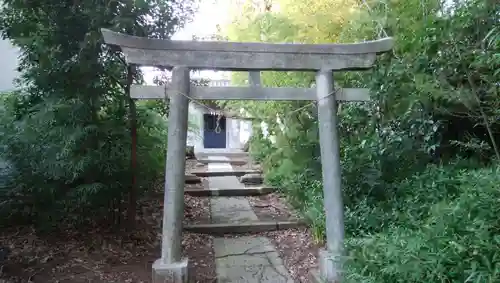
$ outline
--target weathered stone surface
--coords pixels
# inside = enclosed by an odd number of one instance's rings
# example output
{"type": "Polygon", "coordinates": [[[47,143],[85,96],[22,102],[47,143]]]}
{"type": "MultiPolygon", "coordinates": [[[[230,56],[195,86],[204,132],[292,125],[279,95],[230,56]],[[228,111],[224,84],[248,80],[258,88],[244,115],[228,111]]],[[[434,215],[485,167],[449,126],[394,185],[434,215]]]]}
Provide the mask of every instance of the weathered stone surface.
{"type": "MultiPolygon", "coordinates": [[[[308,101],[316,99],[316,90],[313,88],[296,88],[278,87],[274,88],[268,87],[213,87],[191,86],[191,96],[193,99],[222,100],[255,100],[296,101],[308,101]]],[[[169,97],[175,94],[169,85],[165,86],[133,85],[131,89],[131,97],[135,99],[163,99],[166,91],[169,97]]],[[[370,95],[369,89],[359,88],[342,88],[335,92],[334,96],[336,100],[343,101],[370,101],[370,95]]]]}
{"type": "Polygon", "coordinates": [[[221,177],[212,177],[208,178],[208,182],[209,188],[215,188],[219,189],[234,188],[232,189],[244,188],[244,186],[240,183],[239,182],[235,176],[225,176],[221,177]]]}
{"type": "MultiPolygon", "coordinates": [[[[322,168],[324,205],[327,246],[329,251],[341,253],[344,247],[344,205],[342,199],[343,198],[340,152],[340,141],[338,128],[337,101],[332,97],[327,95],[334,90],[333,72],[326,70],[322,70],[316,73],[316,78],[318,102],[317,105],[320,147],[322,168]]],[[[320,262],[320,270],[321,276],[331,282],[339,281],[342,273],[342,266],[340,262],[336,260],[325,260],[320,262]]]]}
{"type": "Polygon", "coordinates": [[[157,259],[153,264],[152,269],[152,283],[189,283],[188,270],[188,260],[186,259],[176,263],[168,264],[163,263],[161,259],[157,259]]]}
{"type": "MultiPolygon", "coordinates": [[[[212,177],[208,178],[209,188],[219,188],[217,189],[231,188],[235,189],[240,188],[245,188],[238,180],[235,176],[228,175],[230,176],[212,177]]],[[[228,163],[208,163],[208,172],[232,172],[233,170],[232,166],[228,163]]]]}
{"type": "Polygon", "coordinates": [[[243,197],[219,197],[211,199],[211,209],[212,223],[231,223],[246,222],[257,221],[258,219],[247,199],[243,197]]]}
{"type": "Polygon", "coordinates": [[[262,184],[264,180],[263,176],[261,174],[257,174],[253,173],[254,174],[247,174],[243,176],[240,178],[240,182],[246,185],[255,185],[262,184]]]}
{"type": "MultiPolygon", "coordinates": [[[[253,211],[252,208],[247,199],[243,197],[218,197],[211,200],[211,209],[212,223],[229,223],[242,222],[257,221],[258,218],[253,211]]],[[[225,177],[213,177],[209,178],[209,188],[244,188],[244,187],[235,176],[227,176],[225,177]]],[[[233,170],[231,165],[227,163],[209,163],[208,166],[209,171],[222,170],[232,171],[233,170]]]]}
{"type": "Polygon", "coordinates": [[[338,71],[343,70],[368,69],[372,67],[376,58],[376,53],[354,54],[336,54],[332,55],[318,54],[303,54],[299,55],[295,54],[269,53],[270,52],[258,53],[230,52],[192,51],[179,51],[149,50],[145,53],[143,49],[121,47],[127,63],[145,66],[152,66],[159,65],[169,68],[176,66],[180,66],[184,64],[191,69],[228,71],[269,70],[292,71],[315,71],[321,69],[333,70],[338,71]]]}
{"type": "Polygon", "coordinates": [[[276,251],[268,238],[262,237],[257,237],[245,236],[243,237],[237,237],[228,239],[224,239],[218,238],[214,239],[214,247],[216,254],[218,258],[225,257],[229,255],[249,253],[263,253],[276,251]]]}
{"type": "Polygon", "coordinates": [[[113,32],[107,29],[101,29],[105,42],[112,45],[120,46],[125,56],[127,63],[132,64],[167,67],[184,66],[194,69],[203,69],[237,71],[252,70],[280,70],[284,71],[293,70],[311,71],[323,69],[336,70],[345,70],[370,68],[374,63],[377,53],[386,52],[392,49],[394,42],[393,38],[388,38],[367,42],[351,44],[283,44],[261,43],[218,42],[181,41],[150,39],[131,36],[113,32]]]}
{"type": "Polygon", "coordinates": [[[319,273],[320,279],[326,282],[338,282],[342,275],[342,267],[343,265],[341,256],[333,253],[325,249],[320,249],[318,254],[319,264],[319,273]]]}
{"type": "Polygon", "coordinates": [[[273,282],[294,283],[274,247],[268,239],[264,237],[247,237],[229,238],[214,238],[214,248],[215,252],[218,282],[237,282],[260,283],[273,282]]]}
{"type": "Polygon", "coordinates": [[[250,155],[246,152],[244,152],[240,149],[201,149],[196,152],[196,158],[199,160],[207,159],[223,161],[229,163],[228,161],[232,159],[247,159],[250,155]]]}
{"type": "MultiPolygon", "coordinates": [[[[114,32],[108,29],[102,28],[101,32],[107,44],[116,45],[123,47],[152,50],[179,51],[187,51],[185,50],[216,52],[267,53],[284,53],[296,55],[313,53],[318,54],[351,54],[378,53],[390,51],[395,41],[391,38],[387,38],[371,41],[367,41],[358,43],[338,44],[300,44],[278,43],[227,42],[213,41],[194,41],[154,39],[132,36],[121,33],[114,32]]],[[[243,65],[240,61],[240,65],[243,65]]]]}
{"type": "Polygon", "coordinates": [[[161,258],[169,262],[176,262],[181,260],[182,225],[182,221],[184,217],[184,209],[185,165],[185,149],[187,140],[188,118],[189,104],[190,70],[185,67],[175,67],[172,72],[172,85],[176,88],[178,92],[187,94],[184,96],[175,96],[170,99],[170,108],[168,121],[169,127],[168,135],[165,171],[165,191],[162,227],[162,233],[161,258]]]}
{"type": "MultiPolygon", "coordinates": [[[[185,225],[184,229],[194,232],[218,235],[226,235],[226,238],[214,238],[214,249],[216,258],[217,282],[224,283],[240,282],[257,283],[275,282],[294,283],[278,254],[268,239],[264,237],[255,237],[247,236],[236,238],[227,238],[228,233],[251,233],[277,230],[281,227],[290,227],[290,223],[281,223],[274,221],[259,221],[248,200],[243,197],[217,197],[211,199],[211,216],[213,224],[203,224],[185,225]]],[[[234,175],[224,177],[208,177],[208,189],[218,190],[220,186],[233,186],[233,193],[258,188],[245,188],[234,175]]],[[[230,163],[209,163],[208,170],[232,170],[230,163]]]]}

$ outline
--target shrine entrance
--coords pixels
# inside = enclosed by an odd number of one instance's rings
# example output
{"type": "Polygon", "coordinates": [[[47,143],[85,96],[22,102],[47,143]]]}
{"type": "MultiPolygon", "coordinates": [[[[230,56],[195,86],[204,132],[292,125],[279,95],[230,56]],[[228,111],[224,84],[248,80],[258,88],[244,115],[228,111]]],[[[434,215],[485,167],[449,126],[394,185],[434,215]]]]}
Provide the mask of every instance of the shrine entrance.
{"type": "Polygon", "coordinates": [[[223,116],[219,117],[218,115],[212,114],[203,114],[203,142],[204,148],[226,148],[226,118],[223,116]]]}
{"type": "Polygon", "coordinates": [[[136,85],[131,88],[131,97],[138,99],[170,99],[168,143],[165,180],[165,205],[163,221],[161,258],[153,264],[153,282],[187,282],[187,259],[181,259],[182,222],[184,205],[185,151],[188,123],[188,105],[190,100],[312,100],[317,102],[322,168],[324,203],[326,218],[326,246],[320,253],[320,277],[327,282],[340,282],[341,278],[344,252],[344,228],[339,141],[337,126],[337,101],[369,101],[369,89],[347,88],[334,89],[333,72],[366,69],[373,67],[377,54],[390,51],[393,45],[392,38],[353,44],[285,44],[181,41],[152,39],[130,36],[102,29],[102,33],[106,43],[120,47],[125,55],[128,64],[134,64],[144,66],[158,66],[172,70],[172,83],[164,87],[136,85]],[[249,71],[251,85],[247,87],[206,87],[190,85],[190,70],[249,71]],[[312,88],[263,88],[260,83],[260,72],[265,70],[282,71],[309,71],[316,72],[316,86],[312,88]]]}

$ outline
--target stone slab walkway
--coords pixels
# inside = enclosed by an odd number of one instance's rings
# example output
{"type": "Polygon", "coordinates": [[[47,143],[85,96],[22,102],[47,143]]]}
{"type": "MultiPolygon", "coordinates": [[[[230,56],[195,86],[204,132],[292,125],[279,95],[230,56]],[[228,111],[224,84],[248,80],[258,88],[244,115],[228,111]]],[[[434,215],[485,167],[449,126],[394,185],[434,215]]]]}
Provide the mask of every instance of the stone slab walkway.
{"type": "MultiPolygon", "coordinates": [[[[219,283],[294,283],[291,278],[276,250],[268,238],[255,235],[257,236],[229,237],[219,237],[214,239],[214,247],[216,262],[217,278],[219,283]]],[[[213,197],[211,200],[211,217],[213,223],[232,223],[258,221],[258,219],[247,199],[243,197],[213,197]]],[[[245,188],[235,176],[226,176],[224,177],[209,177],[208,182],[210,188],[224,188],[228,186],[236,188],[245,188]]],[[[228,163],[208,163],[208,170],[213,171],[232,170],[232,166],[228,163]]],[[[215,157],[208,157],[220,160],[220,156],[215,157]]]]}
{"type": "MultiPolygon", "coordinates": [[[[253,221],[257,221],[258,219],[246,197],[215,197],[211,199],[211,215],[212,223],[233,223],[253,221]]],[[[244,187],[235,176],[226,176],[222,177],[209,177],[208,180],[209,188],[218,188],[216,189],[227,188],[244,189],[244,187]]],[[[232,171],[232,166],[228,163],[208,163],[208,171],[232,171]]],[[[224,157],[217,157],[219,160],[224,157]]]]}
{"type": "MultiPolygon", "coordinates": [[[[209,185],[209,188],[219,188],[217,189],[226,188],[244,188],[244,187],[235,176],[222,176],[220,177],[209,177],[208,181],[209,185]]],[[[233,171],[231,164],[227,163],[208,163],[208,171],[211,172],[229,171],[233,171]]],[[[219,157],[216,159],[220,159],[223,157],[219,157]]]]}
{"type": "Polygon", "coordinates": [[[237,223],[244,222],[257,221],[258,219],[251,206],[247,199],[244,197],[215,197],[211,199],[211,215],[212,223],[237,223]]]}
{"type": "Polygon", "coordinates": [[[217,278],[219,283],[265,283],[269,282],[282,283],[293,283],[293,281],[274,247],[268,239],[264,237],[245,236],[237,238],[218,238],[214,239],[214,244],[217,278]]]}

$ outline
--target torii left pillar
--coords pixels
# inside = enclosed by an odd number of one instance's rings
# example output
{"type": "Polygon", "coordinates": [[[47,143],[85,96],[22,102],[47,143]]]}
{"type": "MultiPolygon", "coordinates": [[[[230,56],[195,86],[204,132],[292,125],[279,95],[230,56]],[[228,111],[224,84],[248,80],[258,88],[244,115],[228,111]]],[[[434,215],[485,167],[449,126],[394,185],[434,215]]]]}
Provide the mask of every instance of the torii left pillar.
{"type": "Polygon", "coordinates": [[[153,265],[153,283],[188,283],[188,259],[181,259],[182,223],[184,212],[185,157],[187,136],[190,82],[189,69],[185,67],[174,67],[172,74],[172,95],[170,95],[170,102],[168,122],[168,140],[166,161],[163,220],[162,231],[162,243],[161,258],[156,261],[153,265]]]}

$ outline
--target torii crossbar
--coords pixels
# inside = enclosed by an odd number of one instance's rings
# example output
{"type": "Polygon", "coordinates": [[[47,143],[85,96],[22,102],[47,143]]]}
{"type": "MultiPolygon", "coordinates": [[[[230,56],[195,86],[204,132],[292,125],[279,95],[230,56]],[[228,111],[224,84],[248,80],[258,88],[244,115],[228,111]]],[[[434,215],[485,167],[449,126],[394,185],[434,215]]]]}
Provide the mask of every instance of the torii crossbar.
{"type": "Polygon", "coordinates": [[[167,87],[144,86],[136,85],[131,88],[131,97],[138,99],[170,99],[169,127],[165,179],[165,205],[163,220],[162,255],[153,265],[153,282],[187,282],[187,259],[181,259],[182,222],[184,206],[185,150],[187,135],[188,109],[189,99],[252,100],[316,100],[319,126],[327,239],[326,247],[320,251],[320,276],[326,282],[340,282],[341,278],[344,249],[344,228],[339,141],[337,125],[337,101],[369,101],[368,89],[348,89],[334,90],[333,71],[363,70],[373,67],[377,54],[390,51],[394,43],[392,38],[352,44],[285,44],[162,40],[136,37],[101,29],[106,44],[119,46],[124,54],[128,64],[147,66],[157,66],[173,70],[171,83],[167,87]],[[190,85],[190,70],[204,70],[250,71],[250,87],[202,87],[190,85]],[[288,71],[316,71],[316,88],[266,88],[260,86],[260,74],[261,70],[288,71]]]}

